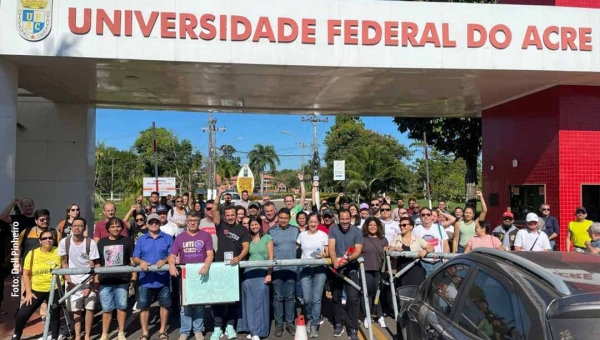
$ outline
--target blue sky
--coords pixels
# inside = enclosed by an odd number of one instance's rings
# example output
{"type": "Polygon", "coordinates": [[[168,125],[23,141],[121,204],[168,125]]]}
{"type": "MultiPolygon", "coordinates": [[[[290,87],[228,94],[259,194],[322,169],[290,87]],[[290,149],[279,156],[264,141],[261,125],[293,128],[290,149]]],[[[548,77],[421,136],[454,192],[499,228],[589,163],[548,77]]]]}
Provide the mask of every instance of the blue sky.
{"type": "MultiPolygon", "coordinates": [[[[217,133],[217,145],[230,144],[240,151],[250,151],[255,144],[274,145],[282,163],[277,169],[294,169],[300,167],[302,148],[295,144],[300,142],[296,137],[280,132],[284,130],[294,133],[302,140],[311,146],[305,149],[306,161],[312,154],[313,129],[311,122],[302,122],[302,115],[280,114],[274,115],[258,114],[214,113],[217,120],[217,127],[226,127],[226,131],[217,133]]],[[[174,132],[180,139],[184,138],[189,140],[202,154],[206,154],[208,149],[208,132],[202,132],[202,127],[206,126],[209,114],[198,112],[148,111],[130,110],[97,110],[96,135],[97,142],[104,141],[107,145],[122,149],[130,148],[141,130],[151,127],[153,120],[157,127],[164,127],[174,132]]],[[[398,139],[400,143],[408,146],[412,141],[407,138],[405,134],[399,133],[391,117],[361,117],[368,129],[391,135],[398,139]]],[[[329,123],[318,123],[318,132],[319,154],[323,156],[325,148],[322,144],[326,133],[334,122],[334,116],[329,116],[329,123]]],[[[238,153],[243,163],[247,163],[246,153],[238,153]]]]}

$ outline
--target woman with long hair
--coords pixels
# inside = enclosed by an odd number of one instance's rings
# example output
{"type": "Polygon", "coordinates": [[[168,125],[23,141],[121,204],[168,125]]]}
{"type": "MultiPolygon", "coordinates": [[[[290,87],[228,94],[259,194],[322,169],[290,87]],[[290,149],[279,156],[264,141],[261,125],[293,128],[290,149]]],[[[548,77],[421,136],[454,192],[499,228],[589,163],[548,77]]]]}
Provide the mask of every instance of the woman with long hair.
{"type": "MultiPolygon", "coordinates": [[[[241,317],[238,321],[238,332],[248,332],[252,340],[257,340],[268,337],[270,328],[270,298],[268,285],[271,281],[272,268],[262,268],[253,267],[245,269],[242,285],[242,296],[241,317]]],[[[249,251],[249,261],[258,261],[273,260],[274,254],[273,242],[271,236],[263,233],[262,226],[262,220],[256,216],[250,216],[250,222],[249,231],[251,239],[249,251]]]]}
{"type": "MultiPolygon", "coordinates": [[[[361,255],[364,260],[365,277],[366,281],[369,300],[370,310],[373,311],[372,307],[375,296],[381,277],[381,271],[380,273],[381,264],[384,258],[384,253],[388,248],[389,244],[385,236],[385,231],[383,223],[379,218],[373,217],[368,217],[365,221],[362,227],[362,231],[364,239],[363,249],[361,255]]],[[[385,328],[386,324],[383,315],[381,304],[377,304],[375,312],[377,321],[381,328],[385,328]]],[[[370,326],[365,315],[364,325],[366,329],[370,326]]],[[[361,308],[365,313],[364,299],[361,299],[361,308]]]]}
{"type": "Polygon", "coordinates": [[[356,204],[351,204],[348,209],[349,213],[350,211],[351,224],[360,228],[361,228],[361,218],[359,214],[359,210],[356,204]]]}
{"type": "MultiPolygon", "coordinates": [[[[321,302],[324,288],[327,276],[327,271],[326,266],[306,266],[301,269],[300,274],[300,278],[305,305],[310,327],[309,332],[309,336],[313,338],[318,336],[317,330],[321,320],[321,302]]],[[[313,212],[308,217],[308,228],[303,232],[298,235],[296,243],[301,252],[301,259],[318,259],[328,257],[328,235],[324,232],[318,229],[320,220],[318,214],[313,212]]]]}
{"type": "MultiPolygon", "coordinates": [[[[407,251],[418,252],[420,258],[422,258],[430,252],[434,251],[433,247],[420,237],[412,233],[414,226],[414,220],[409,216],[402,216],[399,223],[401,234],[396,234],[388,250],[401,251],[407,251]]],[[[420,260],[410,269],[399,278],[397,283],[397,287],[409,285],[420,285],[425,279],[425,271],[421,264],[420,260]]],[[[406,258],[398,258],[397,260],[398,272],[414,261],[414,259],[406,258]]]]}
{"type": "MultiPolygon", "coordinates": [[[[80,207],[74,203],[69,205],[66,209],[66,214],[65,219],[61,220],[58,224],[55,229],[61,234],[61,239],[71,235],[71,227],[74,219],[80,216],[80,207]]],[[[87,237],[88,233],[87,228],[84,232],[84,236],[87,237]]]]}
{"type": "Polygon", "coordinates": [[[175,201],[175,207],[168,212],[167,216],[167,220],[177,225],[180,229],[185,228],[186,222],[187,212],[184,205],[183,198],[180,196],[176,196],[175,201]]]}
{"type": "Polygon", "coordinates": [[[307,212],[301,211],[297,213],[296,218],[297,226],[299,230],[300,234],[301,233],[307,230],[308,226],[308,214],[306,213],[307,212]]]}
{"type": "Polygon", "coordinates": [[[480,247],[491,248],[501,250],[505,250],[500,240],[491,234],[491,226],[489,222],[485,221],[481,221],[477,220],[475,227],[475,235],[468,242],[463,253],[467,254],[472,250],[480,247]]]}
{"type": "Polygon", "coordinates": [[[463,219],[457,222],[456,222],[454,230],[453,251],[455,253],[463,253],[468,241],[475,235],[475,226],[477,221],[485,220],[487,213],[487,206],[482,194],[479,190],[476,197],[480,198],[482,210],[478,218],[475,218],[475,208],[471,206],[466,207],[463,212],[463,219]]]}
{"type": "MultiPolygon", "coordinates": [[[[56,268],[61,268],[61,259],[58,253],[58,247],[54,246],[55,240],[53,233],[49,230],[45,230],[39,234],[39,241],[40,247],[32,250],[26,255],[23,267],[23,288],[25,292],[25,298],[20,308],[17,313],[14,331],[11,340],[20,340],[24,329],[28,320],[41,305],[45,300],[49,305],[58,303],[59,296],[58,291],[55,291],[52,303],[49,300],[52,277],[51,271],[56,268]]],[[[59,314],[60,308],[56,307],[51,309],[50,320],[50,330],[52,339],[57,339],[59,334],[60,322],[59,314]]]]}
{"type": "Polygon", "coordinates": [[[241,225],[242,221],[243,218],[247,216],[247,213],[246,208],[240,205],[236,205],[238,206],[235,206],[236,214],[236,223],[241,225]]]}

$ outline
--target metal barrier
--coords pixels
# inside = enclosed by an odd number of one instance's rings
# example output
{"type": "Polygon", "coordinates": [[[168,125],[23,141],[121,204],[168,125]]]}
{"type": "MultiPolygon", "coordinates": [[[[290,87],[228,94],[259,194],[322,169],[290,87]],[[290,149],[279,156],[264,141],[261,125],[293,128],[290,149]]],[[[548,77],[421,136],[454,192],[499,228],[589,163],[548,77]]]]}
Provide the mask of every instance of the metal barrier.
{"type": "MultiPolygon", "coordinates": [[[[407,272],[420,260],[420,256],[418,252],[409,252],[387,251],[385,260],[387,263],[389,278],[389,283],[391,291],[392,297],[392,303],[394,312],[394,316],[397,321],[399,315],[397,300],[396,291],[394,280],[407,272]],[[395,257],[412,258],[416,260],[411,263],[404,268],[394,275],[392,269],[392,264],[391,257],[395,257]]],[[[430,258],[449,259],[462,254],[448,253],[428,253],[424,258],[430,258]]]]}
{"type": "MultiPolygon", "coordinates": [[[[59,275],[80,275],[91,274],[86,280],[76,286],[71,290],[66,292],[64,296],[60,299],[58,305],[55,306],[51,303],[48,304],[48,310],[44,327],[43,339],[47,339],[49,332],[51,308],[59,308],[60,303],[64,302],[87,282],[96,274],[145,272],[150,271],[168,271],[170,267],[166,263],[163,267],[159,268],[154,265],[149,267],[147,271],[142,270],[140,266],[126,266],[108,267],[86,268],[66,268],[54,269],[52,272],[51,288],[49,296],[49,301],[53,301],[56,287],[59,275]]],[[[246,261],[238,262],[240,268],[287,266],[307,266],[324,265],[331,269],[331,259],[290,259],[288,260],[246,261]]],[[[370,327],[368,328],[369,340],[373,340],[372,323],[366,282],[364,264],[364,259],[360,256],[358,259],[360,275],[362,279],[362,287],[355,283],[345,275],[335,272],[339,277],[362,293],[365,304],[365,313],[370,327]]],[[[177,267],[183,267],[186,265],[181,265],[177,267]]]]}

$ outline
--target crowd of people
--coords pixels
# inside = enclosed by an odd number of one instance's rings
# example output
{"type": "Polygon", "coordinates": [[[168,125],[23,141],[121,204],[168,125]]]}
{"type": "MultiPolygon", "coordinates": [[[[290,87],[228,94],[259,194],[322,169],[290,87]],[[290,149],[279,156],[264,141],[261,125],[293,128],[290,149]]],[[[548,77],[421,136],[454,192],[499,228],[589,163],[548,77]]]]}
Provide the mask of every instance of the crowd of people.
{"type": "MultiPolygon", "coordinates": [[[[180,318],[180,340],[186,340],[192,333],[196,339],[204,339],[205,306],[183,305],[180,299],[180,265],[202,263],[200,274],[208,274],[213,261],[235,265],[242,261],[330,258],[332,266],[319,265],[315,266],[247,268],[240,273],[241,300],[237,303],[211,305],[214,328],[210,339],[236,338],[239,331],[252,340],[269,337],[272,309],[275,324],[274,337],[281,337],[285,331],[294,336],[297,307],[306,315],[309,337],[318,337],[323,322],[322,301],[331,299],[333,310],[330,320],[336,338],[346,332],[350,339],[355,339],[362,319],[365,327],[374,327],[368,321],[360,291],[342,276],[360,286],[358,257],[364,258],[365,278],[371,311],[378,326],[385,327],[385,303],[372,304],[383,277],[382,266],[387,250],[418,252],[421,260],[397,280],[396,286],[419,284],[444,263],[442,259],[427,257],[429,253],[468,253],[476,248],[485,247],[508,251],[554,251],[559,232],[557,219],[551,215],[549,204],[542,204],[538,213],[527,213],[525,228],[516,227],[510,209],[502,214],[502,225],[493,228],[487,220],[487,207],[481,192],[477,193],[481,212],[472,204],[449,211],[445,201],[439,200],[436,208],[420,207],[414,198],[409,199],[406,208],[403,199],[396,199],[394,208],[389,197],[378,197],[356,205],[341,192],[331,206],[324,199],[309,209],[305,196],[303,176],[299,175],[301,185],[299,202],[292,195],[284,197],[284,208],[277,210],[274,203],[267,198],[261,203],[249,201],[248,191],[241,194],[242,201],[234,206],[229,195],[219,188],[218,197],[223,197],[224,203],[188,193],[182,196],[161,198],[158,192],[151,193],[147,206],[141,196],[122,219],[115,216],[115,205],[108,201],[103,207],[104,218],[96,223],[92,234],[88,235],[88,223],[82,218],[78,204],[69,205],[63,218],[54,228],[50,227],[50,211],[36,208],[32,199],[15,199],[0,214],[2,236],[7,243],[11,224],[19,227],[18,252],[4,254],[22,275],[21,306],[17,313],[13,340],[19,340],[29,319],[37,309],[44,315],[50,294],[53,268],[70,268],[140,266],[141,273],[122,272],[93,275],[64,275],[59,282],[71,291],[78,284],[85,283],[68,301],[68,311],[73,315],[75,340],[89,340],[97,308],[101,309],[101,340],[108,340],[113,313],[117,315],[118,340],[126,339],[125,319],[129,311],[139,312],[143,340],[149,340],[149,309],[155,300],[159,306],[159,340],[168,339],[167,328],[170,311],[178,313],[180,318]],[[146,271],[152,265],[166,269],[162,271],[146,271]],[[134,294],[135,302],[131,309],[128,302],[134,294]]],[[[600,224],[587,220],[585,207],[578,207],[575,213],[576,219],[570,223],[566,245],[577,251],[600,253],[600,224]]],[[[60,308],[52,308],[50,314],[51,338],[58,339],[60,308]]],[[[412,263],[413,259],[396,259],[392,269],[397,272],[412,263]]],[[[60,294],[54,294],[54,304],[60,294]]]]}

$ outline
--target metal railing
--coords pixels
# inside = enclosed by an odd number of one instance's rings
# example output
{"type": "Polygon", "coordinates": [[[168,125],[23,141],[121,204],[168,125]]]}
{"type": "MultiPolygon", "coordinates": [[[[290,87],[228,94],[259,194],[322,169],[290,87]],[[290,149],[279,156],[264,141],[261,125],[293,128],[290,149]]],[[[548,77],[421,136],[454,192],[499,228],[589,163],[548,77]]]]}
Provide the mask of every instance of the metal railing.
{"type": "MultiPolygon", "coordinates": [[[[57,305],[49,303],[44,328],[43,339],[47,339],[49,333],[51,308],[59,308],[60,304],[64,302],[73,294],[85,285],[96,274],[121,273],[146,272],[138,266],[116,266],[114,267],[76,268],[67,268],[53,269],[52,274],[51,289],[49,295],[49,301],[53,301],[59,275],[90,275],[85,281],[77,285],[69,291],[66,291],[64,296],[60,299],[57,305]]],[[[263,267],[304,266],[325,265],[331,269],[331,259],[289,259],[287,260],[245,261],[239,262],[237,265],[241,268],[263,267]]],[[[356,260],[359,264],[359,269],[362,287],[354,282],[343,274],[335,273],[346,282],[362,293],[365,304],[365,311],[367,322],[371,325],[371,317],[369,301],[365,275],[364,263],[364,259],[361,257],[356,260]]],[[[147,271],[155,272],[160,271],[168,271],[170,267],[166,263],[163,267],[149,266],[147,271]]],[[[369,340],[374,340],[372,327],[368,327],[369,340]]],[[[180,265],[177,267],[185,267],[185,265],[180,265]]]]}

